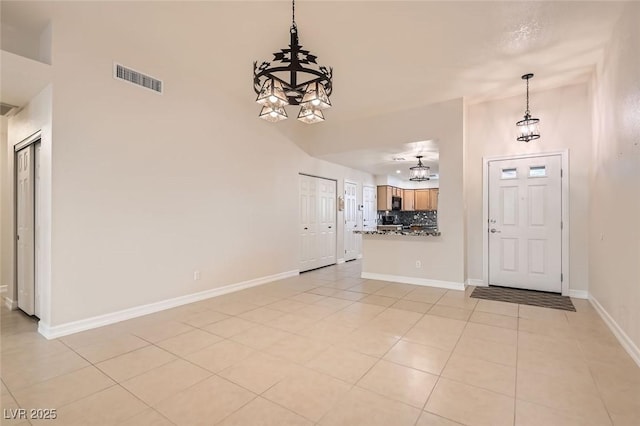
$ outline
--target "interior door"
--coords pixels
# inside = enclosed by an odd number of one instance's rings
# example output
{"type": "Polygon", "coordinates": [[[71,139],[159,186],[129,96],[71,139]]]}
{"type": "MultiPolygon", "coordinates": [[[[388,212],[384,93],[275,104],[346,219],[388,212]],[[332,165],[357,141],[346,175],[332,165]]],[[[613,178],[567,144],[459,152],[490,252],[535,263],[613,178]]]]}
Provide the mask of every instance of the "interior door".
{"type": "Polygon", "coordinates": [[[376,197],[376,188],[372,186],[363,186],[363,230],[377,230],[377,222],[376,215],[377,210],[376,197]]]}
{"type": "Polygon", "coordinates": [[[34,209],[34,145],[29,145],[16,153],[17,174],[16,178],[17,230],[17,273],[18,307],[29,315],[35,315],[35,281],[34,230],[35,226],[34,209]]]}
{"type": "Polygon", "coordinates": [[[320,206],[319,215],[319,232],[320,236],[319,253],[319,267],[336,264],[336,209],[337,181],[319,178],[312,178],[317,180],[319,191],[319,202],[320,206]]]}
{"type": "Polygon", "coordinates": [[[344,209],[345,225],[344,229],[345,245],[345,253],[344,257],[345,261],[348,261],[356,259],[358,254],[358,239],[359,235],[353,233],[353,231],[357,230],[358,222],[357,195],[357,184],[355,183],[345,181],[344,200],[344,209]]]}
{"type": "Polygon", "coordinates": [[[552,155],[528,158],[493,161],[489,161],[489,284],[494,285],[561,293],[562,289],[562,196],[561,155],[552,155]]]}
{"type": "Polygon", "coordinates": [[[319,267],[319,258],[318,219],[318,186],[316,180],[309,176],[299,175],[300,227],[300,270],[303,271],[313,269],[319,267]]]}

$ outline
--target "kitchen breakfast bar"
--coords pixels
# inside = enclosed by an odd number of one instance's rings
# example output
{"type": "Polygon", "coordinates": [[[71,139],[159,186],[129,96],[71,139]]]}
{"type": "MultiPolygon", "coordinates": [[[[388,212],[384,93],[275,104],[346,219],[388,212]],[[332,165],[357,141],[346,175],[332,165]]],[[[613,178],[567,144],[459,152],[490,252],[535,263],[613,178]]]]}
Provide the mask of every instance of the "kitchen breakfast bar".
{"type": "Polygon", "coordinates": [[[374,230],[353,231],[362,236],[362,278],[458,290],[464,290],[464,279],[456,273],[458,269],[457,261],[463,259],[463,252],[459,253],[460,258],[452,260],[448,255],[446,235],[442,235],[438,229],[423,228],[415,229],[400,227],[389,229],[383,229],[374,230]]]}

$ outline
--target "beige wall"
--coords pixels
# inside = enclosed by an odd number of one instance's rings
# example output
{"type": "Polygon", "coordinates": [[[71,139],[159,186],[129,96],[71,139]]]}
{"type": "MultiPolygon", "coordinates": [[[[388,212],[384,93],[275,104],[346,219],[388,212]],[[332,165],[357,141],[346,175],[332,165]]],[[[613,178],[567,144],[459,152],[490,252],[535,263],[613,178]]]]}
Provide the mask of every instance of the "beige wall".
{"type": "MultiPolygon", "coordinates": [[[[586,83],[545,91],[531,93],[531,110],[533,115],[540,119],[541,138],[527,144],[515,141],[516,129],[515,124],[524,113],[524,95],[467,106],[466,125],[466,156],[465,160],[466,186],[468,279],[481,280],[483,276],[483,235],[487,227],[482,223],[483,211],[482,187],[483,183],[482,170],[484,156],[510,155],[551,152],[569,149],[569,156],[570,252],[570,290],[587,290],[589,281],[588,268],[588,241],[589,227],[586,213],[589,206],[589,173],[591,161],[591,124],[589,87],[586,83]]],[[[535,88],[535,77],[530,84],[535,88]]]]}
{"type": "Polygon", "coordinates": [[[591,198],[589,220],[590,236],[589,245],[591,261],[589,265],[590,283],[590,293],[602,306],[636,345],[636,356],[640,358],[640,249],[640,58],[640,30],[637,25],[640,20],[640,3],[629,4],[605,52],[605,58],[598,68],[594,84],[594,135],[591,182],[591,198]]]}
{"type": "MultiPolygon", "coordinates": [[[[373,146],[393,142],[409,142],[435,138],[438,142],[440,159],[439,170],[440,177],[439,182],[438,225],[443,236],[419,238],[414,237],[364,236],[363,241],[363,273],[389,275],[411,279],[416,283],[426,283],[431,280],[462,285],[464,280],[465,251],[464,246],[463,183],[462,159],[463,155],[463,103],[462,98],[450,101],[387,115],[382,119],[379,117],[366,120],[358,120],[342,126],[340,133],[373,146]],[[417,269],[415,265],[416,260],[421,260],[422,267],[417,269]]],[[[335,141],[338,137],[327,137],[327,140],[335,141]]]]}
{"type": "MultiPolygon", "coordinates": [[[[337,179],[340,192],[344,179],[373,184],[373,176],[311,158],[297,147],[280,128],[257,118],[259,107],[252,102],[239,102],[215,76],[217,66],[239,67],[235,72],[247,72],[246,98],[253,99],[250,83],[250,63],[214,60],[209,39],[191,38],[188,50],[170,29],[175,4],[149,18],[144,16],[144,6],[123,4],[112,8],[103,3],[98,5],[100,20],[89,25],[75,13],[58,14],[53,23],[53,134],[51,284],[51,317],[44,324],[53,326],[286,271],[298,269],[298,172],[302,172],[337,179]],[[163,79],[166,91],[162,96],[113,79],[111,72],[113,60],[163,79]],[[130,42],[144,26],[160,29],[153,37],[162,54],[143,54],[150,45],[130,42]],[[193,281],[193,271],[201,271],[201,281],[193,281]],[[132,13],[124,13],[123,8],[132,7],[132,13]]],[[[88,5],[67,3],[56,6],[81,11],[88,5]]],[[[343,250],[342,226],[338,228],[338,258],[343,250]]],[[[197,21],[199,16],[182,16],[197,21]]]]}

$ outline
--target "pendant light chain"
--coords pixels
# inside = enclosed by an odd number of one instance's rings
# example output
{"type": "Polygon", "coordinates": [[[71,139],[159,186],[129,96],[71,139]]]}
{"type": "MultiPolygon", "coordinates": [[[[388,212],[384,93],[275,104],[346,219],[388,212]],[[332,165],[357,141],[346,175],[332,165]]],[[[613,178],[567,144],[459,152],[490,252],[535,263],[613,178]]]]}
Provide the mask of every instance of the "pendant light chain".
{"type": "Polygon", "coordinates": [[[530,115],[529,104],[529,78],[527,78],[526,81],[526,108],[525,115],[530,115]]]}
{"type": "Polygon", "coordinates": [[[295,20],[295,0],[292,0],[292,26],[293,28],[297,28],[297,26],[295,20]]]}

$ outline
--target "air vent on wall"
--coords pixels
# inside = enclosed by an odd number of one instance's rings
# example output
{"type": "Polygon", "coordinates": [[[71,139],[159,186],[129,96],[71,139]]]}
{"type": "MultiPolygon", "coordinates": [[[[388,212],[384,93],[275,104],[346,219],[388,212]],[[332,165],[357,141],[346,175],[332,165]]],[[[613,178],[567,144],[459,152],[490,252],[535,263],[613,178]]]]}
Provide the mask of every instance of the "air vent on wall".
{"type": "Polygon", "coordinates": [[[114,63],[114,78],[125,81],[140,86],[158,93],[162,93],[163,89],[163,83],[162,81],[129,68],[125,67],[120,64],[114,63]]]}

